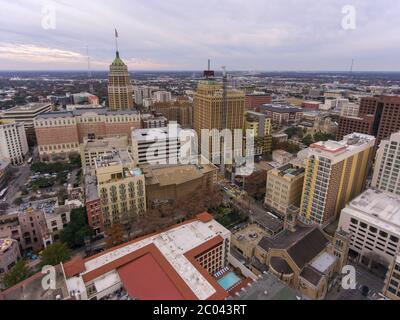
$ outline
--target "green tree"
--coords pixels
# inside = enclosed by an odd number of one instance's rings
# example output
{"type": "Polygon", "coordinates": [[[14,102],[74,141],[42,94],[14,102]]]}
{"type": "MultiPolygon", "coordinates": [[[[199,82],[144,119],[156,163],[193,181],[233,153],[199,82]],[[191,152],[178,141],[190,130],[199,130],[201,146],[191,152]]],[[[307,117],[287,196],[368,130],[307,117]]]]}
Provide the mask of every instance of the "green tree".
{"type": "Polygon", "coordinates": [[[12,269],[5,274],[3,281],[5,288],[9,288],[13,286],[30,277],[32,273],[31,272],[31,271],[24,260],[19,260],[16,264],[12,269]]]}
{"type": "Polygon", "coordinates": [[[302,143],[308,146],[309,146],[313,143],[314,143],[313,137],[309,134],[307,135],[303,138],[302,143]]]}
{"type": "Polygon", "coordinates": [[[72,249],[78,248],[84,246],[85,242],[84,241],[85,237],[89,237],[93,235],[93,231],[88,224],[86,208],[79,208],[71,210],[71,220],[69,224],[63,229],[60,235],[60,240],[68,245],[72,249]]]}
{"type": "Polygon", "coordinates": [[[41,254],[42,260],[41,265],[44,266],[49,265],[54,266],[62,262],[66,262],[67,261],[71,258],[71,254],[70,250],[65,243],[58,242],[48,246],[47,248],[42,251],[42,256],[41,254]]]}

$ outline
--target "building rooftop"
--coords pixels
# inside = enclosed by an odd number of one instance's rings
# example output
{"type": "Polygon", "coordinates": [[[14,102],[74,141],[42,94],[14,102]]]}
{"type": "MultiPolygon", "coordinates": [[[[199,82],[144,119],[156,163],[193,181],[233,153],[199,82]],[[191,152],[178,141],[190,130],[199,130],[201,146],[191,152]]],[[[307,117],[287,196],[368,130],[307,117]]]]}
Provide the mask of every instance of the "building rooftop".
{"type": "Polygon", "coordinates": [[[90,113],[98,115],[138,115],[139,113],[135,110],[117,110],[117,111],[106,109],[108,108],[93,108],[87,107],[89,108],[80,108],[75,110],[69,111],[61,111],[45,113],[38,116],[37,119],[46,119],[59,118],[74,117],[81,116],[87,113],[90,113]]]}
{"type": "Polygon", "coordinates": [[[110,147],[111,148],[125,148],[129,146],[128,137],[126,136],[111,136],[113,137],[108,137],[100,139],[85,139],[84,142],[84,147],[87,148],[100,148],[102,149],[110,147]]]}
{"type": "Polygon", "coordinates": [[[284,177],[297,177],[305,173],[305,169],[303,168],[297,168],[292,164],[290,163],[275,169],[271,172],[276,172],[277,175],[284,177]]]}
{"type": "Polygon", "coordinates": [[[13,242],[17,242],[15,240],[11,239],[0,239],[0,254],[3,254],[5,252],[12,246],[13,242]]]}
{"type": "Polygon", "coordinates": [[[189,295],[194,299],[205,300],[222,294],[221,298],[226,298],[226,293],[208,273],[196,263],[193,257],[222,242],[224,238],[229,237],[230,232],[213,219],[206,219],[203,217],[191,220],[159,233],[141,238],[86,259],[79,263],[79,267],[72,273],[67,274],[69,289],[82,292],[86,291],[84,282],[94,281],[96,287],[99,292],[111,286],[120,278],[130,293],[137,291],[137,297],[146,299],[153,296],[150,291],[155,290],[155,295],[163,295],[158,284],[171,293],[173,297],[177,298],[181,295],[189,295]],[[79,278],[71,277],[79,273],[79,278]],[[137,271],[140,276],[139,278],[136,273],[131,271],[137,271]],[[157,278],[160,282],[154,281],[157,278]],[[154,274],[149,271],[153,270],[154,274]]]}
{"type": "Polygon", "coordinates": [[[349,203],[343,210],[361,219],[366,220],[382,228],[390,231],[396,234],[400,234],[400,196],[393,195],[376,189],[369,189],[349,203]]]}
{"type": "Polygon", "coordinates": [[[170,131],[168,127],[164,127],[163,128],[159,128],[137,129],[133,129],[132,133],[132,137],[139,143],[150,142],[157,140],[159,140],[174,139],[179,138],[180,130],[182,130],[178,127],[175,131],[172,127],[170,131]]]}
{"type": "Polygon", "coordinates": [[[303,112],[303,109],[288,105],[268,104],[266,104],[262,106],[262,110],[265,110],[279,113],[298,112],[303,112]]]}
{"type": "Polygon", "coordinates": [[[244,290],[239,292],[232,300],[293,300],[298,300],[297,296],[295,291],[286,285],[276,277],[270,273],[264,272],[258,279],[247,286],[244,290]]]}
{"type": "Polygon", "coordinates": [[[133,165],[134,161],[131,155],[128,151],[120,150],[119,151],[115,151],[109,154],[104,155],[100,156],[95,159],[96,167],[97,168],[108,167],[116,165],[121,165],[124,167],[130,167],[133,165]]]}
{"type": "Polygon", "coordinates": [[[85,196],[86,202],[90,202],[98,199],[99,198],[97,184],[97,180],[95,176],[89,175],[85,175],[85,196]]]}
{"type": "Polygon", "coordinates": [[[336,263],[337,259],[337,257],[327,252],[325,252],[319,256],[310,264],[313,268],[322,273],[325,273],[332,265],[336,263]]]}
{"type": "Polygon", "coordinates": [[[40,111],[44,108],[50,107],[53,104],[49,103],[31,103],[21,106],[17,106],[4,111],[4,114],[13,113],[35,113],[40,111]]]}

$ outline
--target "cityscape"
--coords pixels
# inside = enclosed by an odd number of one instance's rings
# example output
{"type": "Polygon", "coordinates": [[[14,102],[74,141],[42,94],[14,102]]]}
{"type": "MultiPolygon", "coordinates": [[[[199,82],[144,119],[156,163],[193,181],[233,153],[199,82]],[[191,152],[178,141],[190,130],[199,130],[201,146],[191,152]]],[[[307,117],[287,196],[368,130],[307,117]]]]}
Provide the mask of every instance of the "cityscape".
{"type": "MultiPolygon", "coordinates": [[[[107,40],[97,54],[98,39],[86,39],[77,63],[73,54],[75,39],[69,49],[47,33],[64,37],[62,3],[37,1],[44,36],[32,29],[32,39],[24,44],[21,39],[29,37],[29,31],[15,30],[24,35],[13,42],[10,32],[0,27],[4,40],[0,40],[0,302],[10,300],[42,300],[151,301],[225,301],[231,315],[244,315],[248,301],[351,300],[355,301],[400,300],[400,87],[399,48],[392,60],[383,47],[381,57],[375,49],[373,66],[368,55],[348,56],[343,68],[337,68],[334,61],[315,52],[315,68],[291,67],[292,63],[260,66],[262,59],[244,61],[242,52],[223,55],[220,42],[212,51],[213,38],[204,36],[196,46],[185,37],[166,45],[164,39],[155,48],[158,59],[134,59],[147,50],[137,39],[138,56],[133,56],[125,16],[109,13],[107,40]],[[51,53],[39,50],[32,44],[40,38],[51,53]],[[206,38],[211,40],[203,50],[196,49],[206,38]],[[166,46],[165,60],[161,59],[162,44],[166,46]],[[182,47],[180,52],[171,49],[176,42],[182,47]],[[186,51],[194,49],[190,64],[186,51]],[[51,62],[47,68],[42,66],[47,58],[51,62]]],[[[338,32],[354,31],[358,0],[355,5],[338,5],[338,32]]],[[[155,315],[178,313],[182,318],[189,309],[155,309],[155,315]]],[[[244,32],[236,40],[245,46],[256,38],[242,39],[244,32]]],[[[139,28],[152,29],[151,19],[139,28]]],[[[223,311],[216,309],[203,310],[216,315],[223,311]]],[[[99,1],[99,14],[104,14],[103,1],[99,1]]],[[[289,59],[282,46],[282,60],[289,59]]],[[[170,27],[173,23],[159,18],[170,27]]]]}

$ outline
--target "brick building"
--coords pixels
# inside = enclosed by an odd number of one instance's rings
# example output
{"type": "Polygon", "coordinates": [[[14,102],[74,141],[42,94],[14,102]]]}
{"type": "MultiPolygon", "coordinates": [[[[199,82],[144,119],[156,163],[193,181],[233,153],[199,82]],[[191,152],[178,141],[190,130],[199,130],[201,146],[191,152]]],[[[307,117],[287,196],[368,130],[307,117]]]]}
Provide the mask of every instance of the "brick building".
{"type": "Polygon", "coordinates": [[[271,104],[272,102],[272,98],[270,95],[253,93],[254,94],[246,94],[245,99],[245,106],[246,110],[259,111],[261,106],[265,104],[271,104]]]}

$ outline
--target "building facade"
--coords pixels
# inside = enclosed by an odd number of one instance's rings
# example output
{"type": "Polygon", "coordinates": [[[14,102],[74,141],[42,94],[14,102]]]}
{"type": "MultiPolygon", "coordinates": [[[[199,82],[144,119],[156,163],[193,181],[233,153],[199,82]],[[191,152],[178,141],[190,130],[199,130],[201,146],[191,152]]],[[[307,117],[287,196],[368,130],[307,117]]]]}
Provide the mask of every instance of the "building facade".
{"type": "Polygon", "coordinates": [[[0,280],[3,275],[9,271],[15,266],[17,262],[21,257],[19,246],[18,242],[16,240],[8,238],[4,239],[5,238],[0,238],[0,280]]]}
{"type": "Polygon", "coordinates": [[[303,115],[303,111],[302,109],[286,105],[276,105],[266,104],[261,107],[261,112],[265,113],[268,117],[272,119],[272,123],[279,126],[287,124],[292,124],[301,121],[303,115]]]}
{"type": "Polygon", "coordinates": [[[24,163],[25,155],[29,152],[25,129],[23,123],[9,123],[1,124],[0,122],[0,159],[10,162],[13,165],[18,165],[24,163]]]}
{"type": "Polygon", "coordinates": [[[132,109],[134,105],[133,100],[133,87],[131,83],[127,65],[121,60],[118,50],[116,53],[116,58],[110,66],[109,74],[108,79],[108,90],[109,108],[112,110],[123,110],[132,109]]]}
{"type": "Polygon", "coordinates": [[[81,109],[69,112],[55,112],[42,115],[35,120],[35,130],[37,138],[39,154],[42,160],[49,160],[55,157],[66,157],[68,154],[80,152],[80,145],[86,139],[93,139],[104,138],[112,136],[126,136],[130,139],[132,128],[141,128],[141,119],[138,112],[130,110],[109,111],[105,109],[81,109]]]}
{"type": "Polygon", "coordinates": [[[250,110],[258,112],[260,111],[260,107],[265,104],[269,104],[272,103],[272,97],[269,95],[261,93],[254,93],[252,94],[246,94],[245,99],[245,106],[246,110],[250,110]]]}
{"type": "Polygon", "coordinates": [[[304,168],[298,168],[291,164],[288,164],[278,168],[268,171],[267,176],[267,182],[265,202],[266,206],[271,208],[282,216],[286,216],[287,210],[292,205],[299,207],[301,200],[301,194],[303,187],[305,171],[304,168]]]}
{"type": "Polygon", "coordinates": [[[328,224],[338,217],[341,211],[347,203],[360,194],[365,187],[366,179],[371,163],[375,141],[373,136],[354,133],[347,136],[340,142],[333,141],[321,142],[311,145],[308,154],[304,185],[302,194],[301,211],[299,219],[304,223],[309,224],[318,224],[322,226],[328,224]]]}
{"type": "Polygon", "coordinates": [[[395,194],[400,196],[400,131],[391,135],[389,139],[382,140],[382,141],[377,152],[376,159],[375,168],[372,182],[372,186],[381,190],[395,194]]]}
{"type": "Polygon", "coordinates": [[[400,255],[397,255],[390,267],[385,281],[384,293],[387,298],[394,300],[400,300],[400,255]]]}

